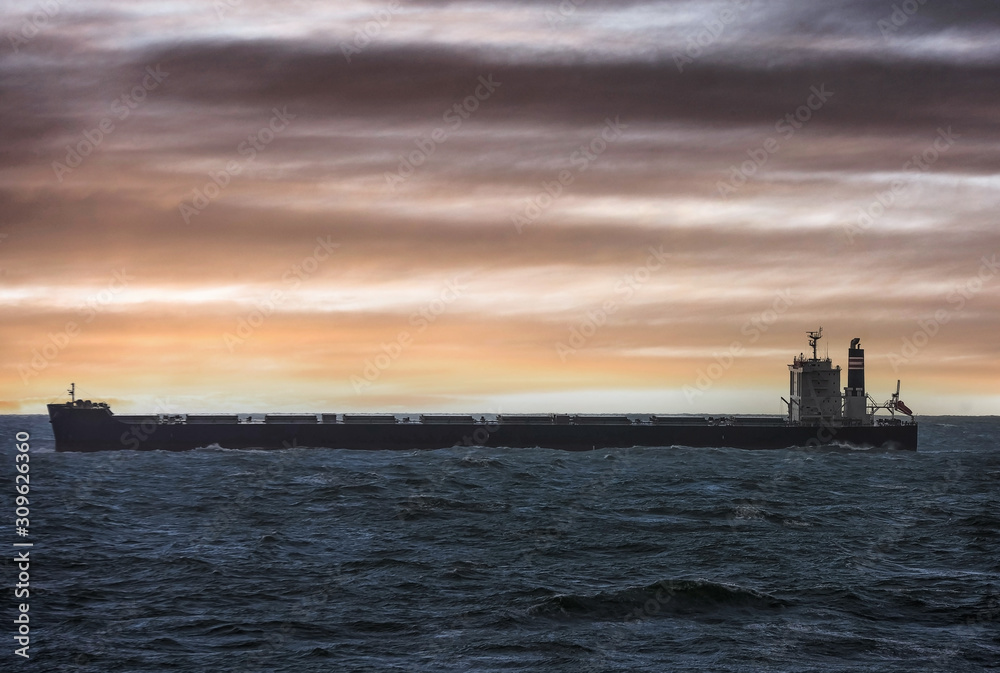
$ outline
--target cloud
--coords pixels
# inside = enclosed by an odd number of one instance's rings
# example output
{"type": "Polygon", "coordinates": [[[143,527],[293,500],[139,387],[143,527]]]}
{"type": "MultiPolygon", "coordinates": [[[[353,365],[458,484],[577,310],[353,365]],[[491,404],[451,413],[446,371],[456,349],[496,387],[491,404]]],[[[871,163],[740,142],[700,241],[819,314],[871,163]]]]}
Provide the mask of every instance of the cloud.
{"type": "MultiPolygon", "coordinates": [[[[826,325],[833,353],[856,334],[882,355],[898,350],[922,320],[943,309],[953,318],[903,371],[919,389],[990,390],[1000,283],[987,282],[957,310],[949,298],[968,286],[985,256],[1000,252],[996,227],[998,68],[997,9],[979,2],[926,3],[885,36],[879,24],[893,6],[849,0],[829,4],[698,2],[588,2],[570,12],[554,2],[406,3],[348,63],[341,46],[385,7],[378,2],[302,3],[294,16],[271,3],[247,1],[220,16],[204,3],[122,8],[98,1],[66,8],[26,43],[0,53],[0,298],[5,400],[36,400],[82,374],[109,394],[139,400],[154,381],[196,405],[218,406],[224,398],[270,405],[279,387],[295,400],[334,399],[322,382],[335,379],[335,394],[355,397],[347,380],[453,277],[470,277],[469,289],[371,389],[367,404],[452,406],[461,398],[487,402],[544,391],[649,389],[683,385],[786,288],[797,299],[719,388],[745,391],[770,381],[801,344],[803,330],[826,325]],[[18,380],[18,367],[98,298],[121,269],[134,278],[27,387],[18,380]],[[284,299],[244,347],[231,353],[222,337],[275,288],[284,299]],[[607,300],[621,305],[572,359],[561,361],[554,346],[607,300]],[[287,275],[312,254],[320,238],[337,242],[337,252],[293,285],[287,275]],[[276,108],[293,116],[251,159],[243,143],[266,127],[276,108]],[[474,96],[482,76],[501,83],[453,126],[445,114],[474,96]],[[121,117],[121,103],[147,76],[149,67],[167,74],[121,117]],[[643,283],[634,282],[652,247],[666,259],[643,283]],[[598,139],[609,117],[625,126],[613,143],[598,139]],[[81,154],[92,145],[72,171],[55,170],[74,151],[81,154]],[[195,215],[180,210],[206,193],[215,193],[195,215]],[[945,149],[930,151],[942,131],[958,138],[945,149]],[[415,164],[411,178],[392,183],[407,162],[415,164]],[[533,207],[539,213],[519,228],[514,219],[533,207]],[[240,172],[218,178],[235,161],[240,172]]],[[[27,17],[2,9],[16,32],[27,17]]]]}

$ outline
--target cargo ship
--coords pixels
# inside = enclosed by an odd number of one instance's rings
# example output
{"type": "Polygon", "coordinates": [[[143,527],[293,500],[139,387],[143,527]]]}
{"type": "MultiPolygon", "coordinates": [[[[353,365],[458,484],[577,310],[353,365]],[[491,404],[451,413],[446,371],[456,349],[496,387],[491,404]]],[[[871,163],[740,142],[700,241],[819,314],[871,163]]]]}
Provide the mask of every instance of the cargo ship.
{"type": "Polygon", "coordinates": [[[58,451],[149,450],[187,450],[211,447],[234,449],[276,449],[296,447],[319,447],[362,450],[409,450],[472,446],[582,450],[641,447],[726,447],[750,449],[778,449],[792,447],[844,446],[910,450],[917,449],[917,424],[910,409],[899,399],[899,381],[891,399],[879,405],[865,390],[864,351],[855,337],[848,348],[847,387],[840,389],[841,368],[816,353],[823,328],[808,333],[812,357],[800,353],[789,366],[789,386],[786,416],[713,416],[637,414],[602,415],[584,414],[510,414],[492,415],[422,414],[418,415],[329,413],[295,414],[173,414],[117,415],[106,403],[75,399],[75,384],[70,384],[70,402],[47,405],[58,451]]]}

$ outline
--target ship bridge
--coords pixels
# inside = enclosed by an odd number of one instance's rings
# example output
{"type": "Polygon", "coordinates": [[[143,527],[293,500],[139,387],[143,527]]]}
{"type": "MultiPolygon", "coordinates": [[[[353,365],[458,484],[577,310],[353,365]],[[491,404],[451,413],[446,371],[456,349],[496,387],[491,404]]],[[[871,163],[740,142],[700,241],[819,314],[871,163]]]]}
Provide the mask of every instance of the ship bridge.
{"type": "Polygon", "coordinates": [[[843,401],[840,390],[840,366],[834,367],[829,357],[817,358],[817,342],[822,336],[822,327],[817,331],[809,331],[809,344],[812,348],[812,357],[808,358],[803,354],[795,357],[789,367],[790,377],[789,422],[805,425],[841,425],[843,418],[843,401]]]}

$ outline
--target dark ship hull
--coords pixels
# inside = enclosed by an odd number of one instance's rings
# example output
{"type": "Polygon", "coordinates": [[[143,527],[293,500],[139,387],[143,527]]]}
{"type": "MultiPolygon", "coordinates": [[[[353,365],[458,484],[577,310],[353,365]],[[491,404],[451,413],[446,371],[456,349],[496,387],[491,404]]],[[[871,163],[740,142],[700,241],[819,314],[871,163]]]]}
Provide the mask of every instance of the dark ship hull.
{"type": "Polygon", "coordinates": [[[789,366],[790,378],[788,417],[725,417],[604,415],[504,415],[493,418],[441,414],[402,418],[389,414],[271,414],[261,417],[231,415],[176,415],[114,416],[107,404],[75,399],[75,383],[70,388],[71,403],[47,405],[58,451],[145,450],[186,450],[214,446],[232,449],[275,449],[295,447],[320,447],[360,450],[406,450],[474,446],[521,448],[539,447],[574,451],[619,448],[681,446],[768,449],[838,445],[911,450],[917,449],[917,424],[895,418],[897,409],[912,418],[912,413],[899,399],[899,386],[890,401],[878,406],[866,393],[864,381],[864,352],[857,337],[851,342],[847,385],[840,394],[840,367],[833,368],[829,358],[818,358],[816,345],[823,328],[808,333],[813,357],[797,356],[789,366]],[[875,418],[878,410],[888,410],[892,418],[875,418]]]}
{"type": "Polygon", "coordinates": [[[894,422],[886,425],[837,427],[796,425],[777,417],[770,419],[675,417],[621,417],[570,416],[502,417],[497,421],[464,417],[423,417],[412,422],[385,416],[371,418],[325,415],[297,416],[292,419],[269,417],[251,422],[235,417],[214,417],[203,423],[193,418],[115,416],[107,406],[83,406],[71,403],[47,405],[58,451],[147,450],[186,450],[215,446],[232,449],[275,449],[295,447],[320,447],[363,450],[406,450],[474,446],[521,448],[537,447],[578,451],[616,448],[681,446],[768,449],[838,445],[913,450],[917,447],[917,424],[894,422]]]}

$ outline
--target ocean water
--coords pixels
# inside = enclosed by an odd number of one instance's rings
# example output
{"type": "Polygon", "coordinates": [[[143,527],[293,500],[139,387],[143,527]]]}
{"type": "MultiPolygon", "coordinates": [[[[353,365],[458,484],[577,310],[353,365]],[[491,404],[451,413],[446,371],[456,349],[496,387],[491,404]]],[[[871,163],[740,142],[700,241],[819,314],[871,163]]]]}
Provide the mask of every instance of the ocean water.
{"type": "Polygon", "coordinates": [[[579,453],[471,448],[418,452],[354,452],[334,450],[55,453],[47,419],[40,416],[0,416],[2,495],[6,544],[2,670],[108,672],[517,671],[979,671],[1000,669],[1000,418],[924,418],[918,453],[834,449],[759,451],[665,447],[579,453]],[[14,535],[14,438],[17,431],[30,432],[30,529],[27,538],[14,535]],[[30,598],[14,599],[13,542],[31,541],[30,598]],[[13,616],[20,602],[30,603],[30,664],[15,655],[13,616]]]}

